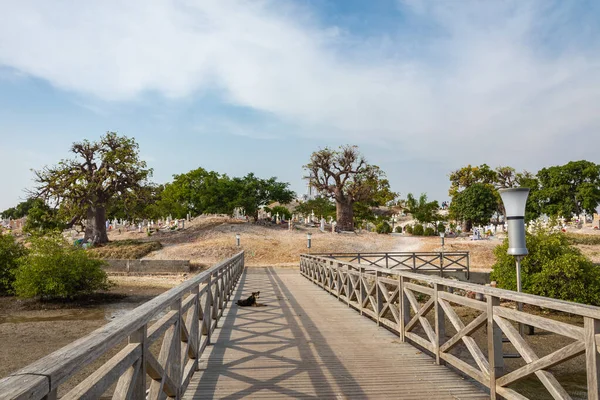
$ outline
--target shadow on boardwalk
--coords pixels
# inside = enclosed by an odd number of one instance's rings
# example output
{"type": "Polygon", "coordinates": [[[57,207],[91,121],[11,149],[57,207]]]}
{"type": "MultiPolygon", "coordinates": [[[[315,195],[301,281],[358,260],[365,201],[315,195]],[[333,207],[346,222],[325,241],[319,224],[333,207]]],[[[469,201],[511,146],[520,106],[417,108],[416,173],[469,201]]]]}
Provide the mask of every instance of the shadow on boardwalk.
{"type": "Polygon", "coordinates": [[[212,340],[214,344],[200,362],[201,371],[195,374],[184,397],[188,399],[211,398],[233,399],[244,398],[354,398],[484,398],[488,397],[473,386],[443,367],[432,365],[432,360],[409,345],[399,344],[395,336],[360,317],[301,277],[298,271],[290,269],[257,268],[244,271],[231,302],[212,340]],[[246,297],[259,289],[261,293],[259,302],[267,304],[267,307],[237,307],[235,300],[246,297]],[[438,382],[452,382],[442,392],[438,388],[438,382]],[[405,383],[412,383],[408,389],[405,383]]]}

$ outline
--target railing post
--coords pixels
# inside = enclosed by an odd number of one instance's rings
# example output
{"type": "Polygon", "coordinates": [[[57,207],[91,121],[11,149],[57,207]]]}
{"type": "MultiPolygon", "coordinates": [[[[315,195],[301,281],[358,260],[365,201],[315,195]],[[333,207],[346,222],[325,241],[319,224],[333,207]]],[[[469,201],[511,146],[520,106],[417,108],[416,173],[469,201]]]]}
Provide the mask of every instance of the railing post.
{"type": "Polygon", "coordinates": [[[212,306],[213,302],[212,297],[212,274],[208,274],[206,286],[206,295],[205,306],[203,312],[203,324],[202,335],[207,336],[207,344],[211,344],[211,331],[212,317],[213,313],[212,306]]]}
{"type": "Polygon", "coordinates": [[[416,253],[414,252],[412,253],[413,265],[413,272],[416,272],[416,253]]]}
{"type": "Polygon", "coordinates": [[[347,276],[346,287],[347,306],[350,307],[350,300],[352,296],[353,292],[352,287],[352,279],[350,273],[350,268],[347,264],[346,267],[346,272],[347,276]]]}
{"type": "Polygon", "coordinates": [[[389,257],[387,251],[385,254],[386,269],[389,269],[389,257]]]}
{"type": "Polygon", "coordinates": [[[444,257],[443,252],[440,252],[440,277],[444,278],[443,277],[443,271],[444,257]]]}
{"type": "Polygon", "coordinates": [[[337,293],[337,298],[340,299],[341,289],[342,284],[341,269],[341,263],[337,262],[339,263],[336,263],[336,275],[337,281],[336,285],[337,293]]]}
{"type": "Polygon", "coordinates": [[[363,300],[365,295],[364,284],[364,274],[365,268],[361,266],[360,270],[359,281],[359,308],[360,314],[362,317],[363,313],[363,300]]]}
{"type": "Polygon", "coordinates": [[[470,278],[470,254],[471,253],[467,252],[467,280],[471,279],[470,278]]]}
{"type": "Polygon", "coordinates": [[[379,278],[381,277],[381,273],[380,271],[376,271],[375,281],[376,295],[376,301],[377,325],[380,326],[380,314],[383,307],[383,296],[379,283],[379,278]]]}
{"type": "Polygon", "coordinates": [[[170,309],[178,311],[178,317],[175,324],[175,331],[173,337],[173,352],[171,361],[169,365],[164,368],[170,371],[170,376],[174,383],[176,388],[176,400],[180,399],[182,395],[181,390],[181,378],[182,374],[181,361],[181,345],[182,315],[181,310],[182,300],[180,296],[170,309]]]}
{"type": "Polygon", "coordinates": [[[589,317],[584,317],[584,339],[586,351],[586,365],[587,377],[588,399],[596,400],[600,399],[600,387],[599,383],[600,377],[600,360],[596,340],[596,334],[600,333],[600,321],[589,317]]]}
{"type": "Polygon", "coordinates": [[[405,342],[405,328],[410,320],[410,304],[404,290],[404,277],[400,275],[400,283],[399,281],[400,289],[400,294],[399,298],[400,302],[400,338],[402,342],[405,342]]]}
{"type": "Polygon", "coordinates": [[[444,363],[440,356],[440,347],[445,341],[445,316],[444,309],[442,308],[438,294],[440,291],[444,291],[444,286],[436,283],[434,283],[434,289],[433,293],[435,312],[435,329],[436,339],[435,348],[436,364],[441,365],[444,363]]]}
{"type": "Polygon", "coordinates": [[[500,306],[500,298],[486,294],[487,306],[487,335],[488,341],[489,379],[490,398],[493,400],[500,397],[496,394],[496,379],[502,376],[504,363],[502,343],[502,331],[495,321],[493,320],[494,308],[500,306]]]}

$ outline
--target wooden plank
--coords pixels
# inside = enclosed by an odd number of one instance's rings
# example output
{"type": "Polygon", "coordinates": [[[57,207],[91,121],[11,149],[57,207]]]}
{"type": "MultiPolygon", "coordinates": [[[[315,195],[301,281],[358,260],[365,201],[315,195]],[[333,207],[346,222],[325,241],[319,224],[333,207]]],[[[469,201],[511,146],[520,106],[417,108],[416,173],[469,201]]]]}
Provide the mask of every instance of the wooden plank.
{"type": "Polygon", "coordinates": [[[494,310],[494,314],[503,318],[529,325],[577,340],[583,340],[584,334],[583,328],[562,322],[542,317],[516,310],[510,309],[505,307],[497,306],[494,310]]]}
{"type": "MultiPolygon", "coordinates": [[[[223,398],[283,399],[288,398],[358,398],[381,399],[397,398],[401,387],[406,399],[439,398],[486,399],[488,395],[444,366],[435,365],[430,357],[406,343],[400,343],[396,335],[387,329],[380,328],[369,318],[362,318],[356,312],[348,310],[347,304],[290,269],[256,268],[248,272],[241,283],[245,292],[261,288],[261,300],[270,307],[258,308],[233,307],[224,314],[223,321],[213,334],[214,339],[200,359],[200,371],[193,376],[183,399],[223,398]]],[[[387,320],[380,319],[381,325],[386,326],[387,320]]]]}
{"type": "Polygon", "coordinates": [[[405,282],[404,286],[406,290],[407,289],[431,296],[433,295],[433,289],[431,288],[409,282],[405,282]]]}
{"type": "MultiPolygon", "coordinates": [[[[494,307],[494,320],[499,326],[518,352],[527,363],[531,363],[539,359],[532,349],[524,340],[516,329],[512,326],[510,322],[502,318],[496,314],[498,308],[494,307]]],[[[556,399],[571,399],[568,394],[552,374],[547,371],[539,370],[534,372],[552,396],[556,399]]],[[[498,390],[498,384],[496,388],[498,390]]]]}
{"type": "Polygon", "coordinates": [[[588,399],[598,400],[600,397],[600,386],[599,382],[600,366],[600,357],[598,353],[598,348],[596,342],[597,334],[600,333],[600,321],[589,318],[584,318],[584,340],[586,356],[586,367],[588,390],[588,399]]]}
{"type": "Polygon", "coordinates": [[[486,297],[487,309],[486,313],[487,319],[487,335],[488,355],[489,369],[488,373],[490,378],[489,381],[488,386],[490,390],[490,398],[494,400],[498,399],[496,379],[503,375],[504,364],[502,336],[502,332],[499,326],[493,321],[493,312],[494,308],[500,305],[499,299],[495,297],[487,295],[486,297]]]}
{"type": "Polygon", "coordinates": [[[575,357],[585,352],[585,343],[581,342],[574,342],[554,352],[532,362],[496,380],[498,386],[507,386],[516,381],[526,377],[537,371],[550,368],[575,357]]]}
{"type": "MultiPolygon", "coordinates": [[[[118,344],[130,334],[148,323],[151,319],[155,315],[191,289],[205,281],[210,273],[223,269],[231,259],[218,263],[218,264],[160,295],[84,337],[17,371],[12,375],[34,375],[47,376],[51,384],[50,391],[56,390],[59,385],[86,365],[95,360],[107,350],[118,344]]],[[[243,251],[235,255],[232,259],[243,258],[243,251]]],[[[5,389],[0,385],[0,393],[5,389]]]]}
{"type": "Polygon", "coordinates": [[[487,309],[486,303],[476,300],[472,299],[462,296],[446,292],[439,292],[438,297],[447,301],[465,306],[471,308],[481,311],[486,311],[487,309]]]}
{"type": "Polygon", "coordinates": [[[65,400],[78,399],[96,399],[100,397],[112,383],[118,379],[135,361],[140,358],[142,351],[142,346],[139,344],[128,344],[107,362],[100,367],[74,388],[61,398],[65,400]]]}

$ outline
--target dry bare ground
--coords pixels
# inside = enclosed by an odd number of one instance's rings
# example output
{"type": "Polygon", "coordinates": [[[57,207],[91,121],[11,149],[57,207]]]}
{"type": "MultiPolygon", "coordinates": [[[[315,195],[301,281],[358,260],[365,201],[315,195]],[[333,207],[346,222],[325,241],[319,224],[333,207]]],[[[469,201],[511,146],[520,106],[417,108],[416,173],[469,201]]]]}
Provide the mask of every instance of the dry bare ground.
{"type": "MultiPolygon", "coordinates": [[[[186,229],[175,231],[158,232],[149,237],[145,233],[131,232],[119,233],[115,231],[109,233],[110,240],[134,239],[160,241],[163,248],[144,257],[150,259],[184,259],[201,266],[209,266],[240,251],[236,246],[235,233],[241,234],[241,249],[246,251],[248,266],[294,266],[298,264],[299,255],[307,252],[306,243],[306,232],[312,232],[312,253],[327,252],[419,251],[442,251],[441,241],[439,237],[394,236],[365,232],[354,234],[334,234],[301,225],[296,226],[294,230],[288,231],[287,225],[262,226],[243,222],[225,217],[209,217],[203,216],[186,223],[186,229]]],[[[504,234],[500,233],[496,237],[480,240],[472,240],[468,237],[445,239],[444,251],[469,251],[472,270],[490,270],[495,261],[493,249],[502,242],[504,234]]],[[[580,250],[595,262],[600,262],[600,245],[576,245],[580,250]]],[[[598,230],[583,228],[572,232],[599,235],[598,230]]]]}

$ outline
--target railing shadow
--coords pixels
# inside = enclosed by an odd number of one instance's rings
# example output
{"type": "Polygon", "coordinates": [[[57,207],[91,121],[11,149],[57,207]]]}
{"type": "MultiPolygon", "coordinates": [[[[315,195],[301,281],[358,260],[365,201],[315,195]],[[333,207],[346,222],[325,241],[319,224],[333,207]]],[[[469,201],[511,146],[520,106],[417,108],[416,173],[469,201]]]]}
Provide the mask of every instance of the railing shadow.
{"type": "Polygon", "coordinates": [[[352,398],[367,398],[361,388],[334,353],[307,314],[272,268],[244,272],[241,278],[229,312],[223,321],[218,336],[214,337],[214,347],[202,368],[202,374],[197,387],[192,389],[194,397],[211,398],[217,396],[218,386],[233,381],[229,394],[219,398],[234,399],[259,396],[258,392],[274,395],[313,399],[343,395],[347,389],[352,398]],[[257,290],[261,290],[260,303],[265,303],[266,307],[239,307],[234,303],[237,299],[246,297],[257,290]],[[309,389],[306,383],[285,385],[293,381],[305,380],[307,376],[313,391],[306,393],[302,388],[309,389]],[[294,315],[301,315],[306,324],[302,326],[295,320],[294,315]],[[337,383],[337,388],[331,385],[332,380],[337,383]],[[327,366],[320,359],[327,359],[327,366]]]}

